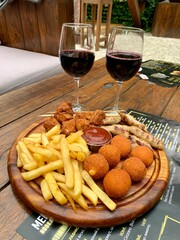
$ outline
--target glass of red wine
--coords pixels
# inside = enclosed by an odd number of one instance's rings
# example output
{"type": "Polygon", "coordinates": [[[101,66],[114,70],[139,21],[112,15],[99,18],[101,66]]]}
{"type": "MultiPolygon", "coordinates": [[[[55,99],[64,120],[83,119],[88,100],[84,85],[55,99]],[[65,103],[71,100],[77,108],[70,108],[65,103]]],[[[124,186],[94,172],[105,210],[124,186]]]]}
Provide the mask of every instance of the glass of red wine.
{"type": "Polygon", "coordinates": [[[106,67],[108,72],[112,78],[116,80],[118,86],[116,94],[115,102],[113,107],[109,107],[104,110],[113,110],[118,111],[123,110],[119,106],[119,97],[121,89],[122,83],[125,81],[127,81],[136,75],[141,65],[142,60],[142,56],[144,37],[144,33],[142,29],[130,27],[120,26],[115,26],[112,30],[112,32],[109,40],[107,49],[106,54],[106,67]]]}
{"type": "Polygon", "coordinates": [[[84,76],[89,72],[93,65],[95,56],[94,52],[95,50],[94,43],[93,28],[91,24],[75,23],[64,23],[62,26],[61,37],[60,35],[59,56],[61,65],[65,72],[71,76],[72,76],[76,84],[76,99],[74,103],[72,103],[73,109],[75,111],[84,111],[88,110],[88,107],[80,103],[79,98],[79,90],[80,78],[84,76]]]}

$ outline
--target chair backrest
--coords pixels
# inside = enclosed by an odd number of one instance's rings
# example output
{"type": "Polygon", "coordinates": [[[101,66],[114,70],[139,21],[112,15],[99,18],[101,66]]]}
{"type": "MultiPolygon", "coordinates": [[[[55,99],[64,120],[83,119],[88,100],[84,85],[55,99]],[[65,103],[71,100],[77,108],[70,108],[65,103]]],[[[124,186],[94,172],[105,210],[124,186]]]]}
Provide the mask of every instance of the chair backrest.
{"type": "Polygon", "coordinates": [[[59,40],[62,24],[65,22],[74,22],[74,13],[73,0],[42,0],[38,3],[34,3],[29,1],[21,0],[14,0],[1,10],[0,11],[0,40],[2,45],[16,48],[39,52],[51,55],[57,56],[58,52],[59,44],[59,40]]]}

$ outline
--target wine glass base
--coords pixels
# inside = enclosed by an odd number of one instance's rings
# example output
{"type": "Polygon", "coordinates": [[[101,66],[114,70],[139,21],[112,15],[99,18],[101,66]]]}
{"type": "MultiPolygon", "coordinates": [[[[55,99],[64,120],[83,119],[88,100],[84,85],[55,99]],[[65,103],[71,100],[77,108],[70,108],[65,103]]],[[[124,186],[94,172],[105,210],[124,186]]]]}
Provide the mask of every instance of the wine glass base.
{"type": "Polygon", "coordinates": [[[118,112],[127,113],[126,110],[123,109],[115,106],[111,106],[113,107],[107,107],[102,110],[110,112],[112,111],[113,112],[118,112]]]}
{"type": "Polygon", "coordinates": [[[90,110],[86,105],[82,104],[78,104],[74,103],[72,106],[73,111],[76,112],[86,111],[90,111],[90,110]]]}

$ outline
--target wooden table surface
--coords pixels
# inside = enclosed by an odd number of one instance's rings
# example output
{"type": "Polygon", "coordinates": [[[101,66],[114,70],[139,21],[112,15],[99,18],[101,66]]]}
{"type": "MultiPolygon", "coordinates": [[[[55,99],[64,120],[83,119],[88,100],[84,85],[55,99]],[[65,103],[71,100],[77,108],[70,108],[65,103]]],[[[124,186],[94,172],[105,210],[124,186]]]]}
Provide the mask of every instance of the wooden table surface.
{"type": "MultiPolygon", "coordinates": [[[[1,239],[23,239],[16,231],[19,225],[27,218],[31,211],[16,195],[12,190],[7,171],[7,162],[9,150],[17,136],[27,127],[34,122],[42,118],[42,114],[55,110],[58,104],[63,100],[68,100],[73,101],[75,94],[74,89],[75,85],[70,76],[64,73],[42,81],[38,83],[15,90],[0,96],[0,183],[0,216],[1,222],[0,227],[1,239]]],[[[121,90],[120,102],[120,106],[124,109],[132,108],[141,111],[153,114],[176,121],[180,122],[180,91],[179,87],[167,88],[154,84],[153,85],[136,77],[124,83],[121,90]]],[[[115,83],[106,71],[105,64],[105,59],[101,59],[96,61],[91,71],[86,76],[81,79],[80,96],[80,101],[88,105],[92,110],[101,109],[113,104],[115,96],[115,91],[116,87],[115,83]]]]}

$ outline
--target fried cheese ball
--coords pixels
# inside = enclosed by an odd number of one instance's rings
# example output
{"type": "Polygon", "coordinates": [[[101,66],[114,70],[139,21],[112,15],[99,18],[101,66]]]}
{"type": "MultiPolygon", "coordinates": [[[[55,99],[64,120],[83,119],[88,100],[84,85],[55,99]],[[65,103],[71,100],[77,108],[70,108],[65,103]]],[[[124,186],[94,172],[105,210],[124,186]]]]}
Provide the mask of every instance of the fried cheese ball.
{"type": "Polygon", "coordinates": [[[116,148],[117,146],[119,150],[121,154],[121,156],[122,158],[127,157],[131,150],[131,144],[130,140],[121,135],[117,135],[113,137],[111,141],[111,144],[116,146],[116,148]]]}
{"type": "Polygon", "coordinates": [[[112,169],[106,174],[103,180],[103,186],[105,191],[108,195],[109,197],[116,198],[121,198],[125,196],[128,192],[131,186],[131,179],[129,175],[125,170],[119,169],[112,169]]]}
{"type": "Polygon", "coordinates": [[[146,168],[145,164],[138,158],[134,157],[131,157],[127,159],[123,162],[122,167],[123,170],[127,171],[130,176],[132,181],[137,182],[142,180],[146,174],[147,169],[146,168]]]}
{"type": "Polygon", "coordinates": [[[154,158],[153,156],[153,152],[149,147],[145,146],[135,146],[137,147],[133,148],[130,154],[130,156],[139,158],[140,159],[144,162],[145,166],[148,167],[152,164],[154,158]]]}
{"type": "Polygon", "coordinates": [[[98,153],[102,154],[108,162],[109,163],[109,167],[110,169],[115,167],[118,163],[120,160],[121,155],[120,152],[116,146],[111,144],[112,145],[108,144],[107,145],[103,145],[99,150],[98,153]]]}
{"type": "Polygon", "coordinates": [[[109,170],[109,165],[107,161],[104,156],[98,153],[96,153],[89,155],[85,160],[83,166],[83,167],[89,174],[94,180],[98,180],[104,177],[109,170]]]}

